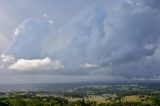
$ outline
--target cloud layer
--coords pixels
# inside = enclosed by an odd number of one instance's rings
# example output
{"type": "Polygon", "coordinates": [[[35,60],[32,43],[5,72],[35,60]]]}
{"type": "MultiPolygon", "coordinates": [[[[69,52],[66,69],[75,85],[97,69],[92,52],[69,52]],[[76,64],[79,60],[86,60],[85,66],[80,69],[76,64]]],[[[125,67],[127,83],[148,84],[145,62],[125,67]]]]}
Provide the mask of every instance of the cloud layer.
{"type": "Polygon", "coordinates": [[[160,55],[160,9],[157,5],[160,3],[159,0],[134,0],[128,0],[125,2],[123,2],[109,10],[106,9],[105,6],[96,4],[89,6],[73,17],[67,22],[63,25],[55,30],[53,21],[49,19],[45,13],[44,19],[40,20],[32,19],[28,19],[15,29],[15,37],[11,45],[5,53],[9,57],[2,56],[2,62],[8,61],[7,57],[14,60],[8,67],[10,69],[27,71],[30,70],[30,72],[37,70],[49,70],[51,71],[59,69],[62,70],[59,74],[68,75],[81,75],[110,77],[131,79],[144,79],[148,78],[152,79],[156,77],[160,76],[160,59],[159,61],[160,55]]]}

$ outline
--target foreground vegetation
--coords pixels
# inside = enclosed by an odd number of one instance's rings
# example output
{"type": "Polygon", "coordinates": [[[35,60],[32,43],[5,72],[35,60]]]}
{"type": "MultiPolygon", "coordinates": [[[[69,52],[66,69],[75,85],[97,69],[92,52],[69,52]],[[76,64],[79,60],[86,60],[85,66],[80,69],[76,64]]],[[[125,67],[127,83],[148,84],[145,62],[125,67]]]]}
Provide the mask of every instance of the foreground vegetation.
{"type": "Polygon", "coordinates": [[[26,98],[15,97],[13,98],[1,98],[0,101],[0,106],[160,106],[160,97],[157,97],[155,96],[151,98],[151,103],[135,102],[129,102],[125,101],[125,102],[120,100],[116,101],[114,101],[107,103],[98,103],[95,101],[85,101],[84,99],[80,100],[77,100],[73,102],[71,102],[63,98],[59,97],[50,97],[46,98],[42,97],[26,98]]]}
{"type": "Polygon", "coordinates": [[[70,89],[58,91],[24,91],[4,92],[0,92],[0,106],[160,106],[160,85],[158,84],[127,84],[125,85],[119,85],[91,86],[75,87],[70,89]]]}

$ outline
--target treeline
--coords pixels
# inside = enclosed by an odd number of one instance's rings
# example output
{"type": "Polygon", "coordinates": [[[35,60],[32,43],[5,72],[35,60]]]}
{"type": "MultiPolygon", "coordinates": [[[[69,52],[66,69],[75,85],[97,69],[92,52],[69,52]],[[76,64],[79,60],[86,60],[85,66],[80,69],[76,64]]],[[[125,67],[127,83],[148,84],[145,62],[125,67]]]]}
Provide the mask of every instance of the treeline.
{"type": "Polygon", "coordinates": [[[67,100],[63,98],[59,97],[48,97],[50,98],[42,97],[25,98],[16,97],[0,98],[0,106],[160,106],[160,96],[154,96],[152,97],[151,98],[151,103],[132,102],[118,102],[102,103],[99,104],[95,101],[85,101],[84,99],[75,101],[74,102],[70,102],[67,100]]]}

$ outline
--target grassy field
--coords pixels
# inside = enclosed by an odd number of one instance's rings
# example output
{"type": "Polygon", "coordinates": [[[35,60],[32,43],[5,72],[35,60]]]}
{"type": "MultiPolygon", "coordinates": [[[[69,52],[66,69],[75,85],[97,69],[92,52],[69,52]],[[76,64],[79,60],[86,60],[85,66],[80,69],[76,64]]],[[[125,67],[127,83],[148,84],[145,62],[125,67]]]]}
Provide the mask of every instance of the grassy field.
{"type": "Polygon", "coordinates": [[[137,102],[141,101],[140,100],[139,96],[137,95],[134,95],[130,96],[125,96],[124,101],[137,102]]]}
{"type": "MultiPolygon", "coordinates": [[[[100,103],[107,103],[112,102],[114,97],[117,97],[114,95],[105,94],[105,95],[100,96],[102,95],[90,95],[86,97],[84,97],[85,101],[95,101],[99,104],[100,103]]],[[[134,102],[142,102],[146,103],[147,102],[151,102],[149,101],[145,101],[145,99],[144,98],[140,98],[139,95],[133,95],[131,96],[125,96],[123,100],[123,101],[134,102]]],[[[74,102],[72,101],[82,100],[82,98],[77,98],[69,97],[65,97],[67,99],[69,99],[67,100],[74,102]]]]}

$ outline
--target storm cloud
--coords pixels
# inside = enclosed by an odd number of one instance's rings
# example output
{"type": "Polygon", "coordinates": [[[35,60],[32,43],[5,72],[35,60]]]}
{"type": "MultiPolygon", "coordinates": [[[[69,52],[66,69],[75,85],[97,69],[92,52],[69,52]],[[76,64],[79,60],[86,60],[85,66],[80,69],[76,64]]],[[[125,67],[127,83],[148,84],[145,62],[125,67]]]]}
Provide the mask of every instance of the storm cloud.
{"type": "Polygon", "coordinates": [[[63,75],[83,77],[86,76],[100,80],[99,77],[103,77],[103,80],[110,79],[120,79],[133,80],[150,79],[159,80],[160,72],[160,26],[160,9],[158,4],[160,4],[159,0],[128,0],[121,2],[117,5],[110,7],[109,9],[100,3],[94,3],[84,8],[78,13],[72,17],[62,25],[57,27],[54,23],[54,20],[50,19],[47,14],[41,14],[44,16],[40,19],[32,18],[26,20],[19,25],[15,30],[13,34],[14,36],[12,41],[10,45],[1,56],[1,65],[8,69],[13,71],[17,70],[21,73],[27,73],[28,69],[30,74],[34,73],[39,74],[43,69],[45,74],[50,74],[51,73],[59,75],[63,75]],[[11,58],[12,62],[6,62],[11,58]],[[54,70],[59,70],[58,72],[54,70]]]}

